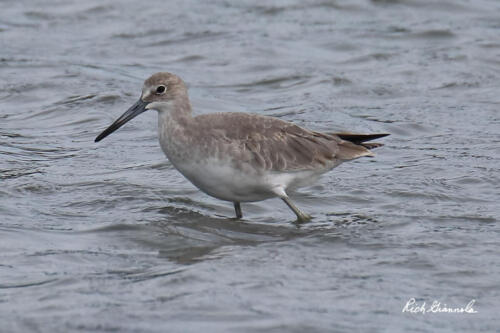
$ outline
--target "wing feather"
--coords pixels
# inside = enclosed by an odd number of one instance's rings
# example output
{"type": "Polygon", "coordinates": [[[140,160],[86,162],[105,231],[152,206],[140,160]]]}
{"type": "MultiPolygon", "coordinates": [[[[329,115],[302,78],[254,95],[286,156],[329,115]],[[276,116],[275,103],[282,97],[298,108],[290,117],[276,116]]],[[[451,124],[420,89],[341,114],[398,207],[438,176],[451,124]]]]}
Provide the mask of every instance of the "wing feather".
{"type": "Polygon", "coordinates": [[[372,154],[368,149],[360,145],[342,139],[334,134],[314,132],[277,118],[243,113],[217,113],[197,116],[198,130],[205,131],[205,135],[216,145],[231,145],[232,149],[226,149],[240,162],[247,162],[261,169],[275,171],[292,171],[309,170],[334,167],[344,161],[364,156],[371,156],[372,154]]]}

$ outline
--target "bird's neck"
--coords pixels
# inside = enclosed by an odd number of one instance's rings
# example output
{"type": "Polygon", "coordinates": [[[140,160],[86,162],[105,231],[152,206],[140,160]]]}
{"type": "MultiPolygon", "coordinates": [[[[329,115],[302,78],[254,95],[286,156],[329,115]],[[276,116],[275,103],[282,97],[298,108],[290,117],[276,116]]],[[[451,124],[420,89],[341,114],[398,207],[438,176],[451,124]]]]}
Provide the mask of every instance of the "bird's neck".
{"type": "Polygon", "coordinates": [[[178,96],[170,101],[161,103],[161,105],[158,105],[159,124],[160,128],[163,126],[175,126],[179,125],[184,126],[192,119],[192,111],[190,103],[187,95],[181,95],[183,96],[178,96]]]}
{"type": "Polygon", "coordinates": [[[158,124],[160,145],[169,158],[170,159],[175,159],[174,152],[178,152],[180,147],[188,144],[194,121],[191,110],[191,106],[187,97],[185,98],[177,98],[170,101],[160,109],[158,109],[158,124]]]}

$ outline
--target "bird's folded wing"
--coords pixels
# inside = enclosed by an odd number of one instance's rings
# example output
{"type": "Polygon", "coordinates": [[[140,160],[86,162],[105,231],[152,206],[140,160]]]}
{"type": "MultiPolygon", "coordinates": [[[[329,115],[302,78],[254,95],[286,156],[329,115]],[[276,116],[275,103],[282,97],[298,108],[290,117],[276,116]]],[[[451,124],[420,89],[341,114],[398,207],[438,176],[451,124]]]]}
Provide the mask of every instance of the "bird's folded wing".
{"type": "MultiPolygon", "coordinates": [[[[233,150],[238,160],[247,162],[263,170],[278,171],[292,171],[328,169],[345,161],[364,156],[372,156],[371,152],[363,146],[344,140],[333,134],[326,134],[307,130],[291,123],[276,118],[240,113],[219,113],[198,117],[206,131],[213,133],[219,143],[223,141],[228,145],[237,148],[233,150]]],[[[227,149],[228,153],[231,153],[231,149],[227,149]]]]}

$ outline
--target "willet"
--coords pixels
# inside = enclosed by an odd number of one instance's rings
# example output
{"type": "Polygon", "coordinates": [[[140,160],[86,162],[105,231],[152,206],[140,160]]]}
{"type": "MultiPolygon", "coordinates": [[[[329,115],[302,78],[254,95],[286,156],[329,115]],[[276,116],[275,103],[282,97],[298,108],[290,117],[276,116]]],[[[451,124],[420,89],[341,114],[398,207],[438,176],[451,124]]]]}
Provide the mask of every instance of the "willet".
{"type": "Polygon", "coordinates": [[[240,202],[253,202],[275,197],[281,198],[296,215],[300,222],[308,221],[311,217],[297,208],[287,195],[287,191],[303,186],[309,185],[322,174],[344,162],[365,156],[374,156],[370,150],[382,144],[364,142],[385,136],[389,134],[322,133],[308,130],[278,118],[253,114],[225,112],[193,116],[185,84],[178,76],[164,71],[153,75],[145,81],[140,99],[94,140],[98,142],[144,111],[152,109],[158,111],[159,140],[162,149],[174,167],[204,193],[219,199],[233,202],[237,219],[242,217],[240,202]]]}

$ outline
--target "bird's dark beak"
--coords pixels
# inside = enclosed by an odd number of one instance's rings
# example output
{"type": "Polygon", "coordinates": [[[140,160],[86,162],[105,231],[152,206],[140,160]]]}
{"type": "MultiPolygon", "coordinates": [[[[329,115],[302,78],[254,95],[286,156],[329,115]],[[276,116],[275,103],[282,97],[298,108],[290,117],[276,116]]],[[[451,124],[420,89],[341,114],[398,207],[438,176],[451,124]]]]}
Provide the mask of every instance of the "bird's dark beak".
{"type": "Polygon", "coordinates": [[[150,103],[146,102],[140,99],[133,105],[122,115],[112,124],[100,134],[96,137],[95,142],[97,142],[101,140],[113,132],[118,129],[123,125],[138,115],[146,111],[146,106],[150,103]]]}

